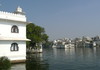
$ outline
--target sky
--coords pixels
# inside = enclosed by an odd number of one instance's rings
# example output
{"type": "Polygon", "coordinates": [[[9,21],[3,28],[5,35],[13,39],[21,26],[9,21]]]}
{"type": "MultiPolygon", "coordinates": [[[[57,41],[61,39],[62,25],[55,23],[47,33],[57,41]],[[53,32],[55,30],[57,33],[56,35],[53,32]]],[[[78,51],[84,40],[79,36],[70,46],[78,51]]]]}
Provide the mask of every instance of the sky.
{"type": "Polygon", "coordinates": [[[100,35],[100,0],[0,0],[0,11],[14,12],[17,7],[20,6],[23,10],[25,13],[27,17],[27,21],[35,23],[35,24],[44,28],[45,28],[46,33],[49,37],[49,40],[59,39],[66,38],[72,38],[86,36],[93,37],[98,35],[99,37],[100,35]]]}

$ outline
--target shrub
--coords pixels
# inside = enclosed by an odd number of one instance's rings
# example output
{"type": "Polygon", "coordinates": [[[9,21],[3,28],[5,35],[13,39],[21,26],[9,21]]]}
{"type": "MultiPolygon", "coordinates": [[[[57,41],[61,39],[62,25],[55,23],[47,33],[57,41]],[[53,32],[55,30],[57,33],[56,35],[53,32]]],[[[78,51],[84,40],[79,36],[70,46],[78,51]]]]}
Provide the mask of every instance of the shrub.
{"type": "Polygon", "coordinates": [[[6,70],[10,69],[11,65],[10,61],[7,57],[3,56],[4,57],[0,57],[0,70],[6,70]]]}

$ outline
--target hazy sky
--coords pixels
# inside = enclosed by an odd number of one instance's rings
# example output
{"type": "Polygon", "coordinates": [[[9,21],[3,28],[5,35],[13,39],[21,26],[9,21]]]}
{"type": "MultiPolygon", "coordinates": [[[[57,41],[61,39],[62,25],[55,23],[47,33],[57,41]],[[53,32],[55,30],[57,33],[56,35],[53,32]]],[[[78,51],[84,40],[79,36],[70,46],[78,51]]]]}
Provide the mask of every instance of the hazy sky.
{"type": "Polygon", "coordinates": [[[71,38],[80,37],[84,36],[88,36],[92,37],[93,36],[100,35],[100,0],[0,0],[0,10],[5,11],[11,12],[15,11],[16,7],[19,6],[22,8],[24,9],[22,10],[26,13],[27,19],[27,20],[36,24],[37,25],[44,27],[46,32],[49,36],[49,39],[52,40],[60,38],[66,38],[64,37],[71,38]]]}

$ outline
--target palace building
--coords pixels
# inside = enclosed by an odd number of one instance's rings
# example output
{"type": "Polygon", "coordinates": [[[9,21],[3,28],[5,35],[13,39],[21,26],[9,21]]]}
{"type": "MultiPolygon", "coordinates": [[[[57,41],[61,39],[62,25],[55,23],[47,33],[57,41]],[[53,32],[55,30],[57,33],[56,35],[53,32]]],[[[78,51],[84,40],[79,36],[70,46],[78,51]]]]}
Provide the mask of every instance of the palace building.
{"type": "Polygon", "coordinates": [[[27,19],[23,11],[22,12],[22,8],[19,7],[16,9],[17,10],[12,13],[0,11],[0,57],[5,56],[7,56],[12,62],[16,62],[14,61],[18,62],[25,61],[26,59],[26,41],[30,41],[30,40],[26,38],[26,25],[28,24],[27,19]]]}

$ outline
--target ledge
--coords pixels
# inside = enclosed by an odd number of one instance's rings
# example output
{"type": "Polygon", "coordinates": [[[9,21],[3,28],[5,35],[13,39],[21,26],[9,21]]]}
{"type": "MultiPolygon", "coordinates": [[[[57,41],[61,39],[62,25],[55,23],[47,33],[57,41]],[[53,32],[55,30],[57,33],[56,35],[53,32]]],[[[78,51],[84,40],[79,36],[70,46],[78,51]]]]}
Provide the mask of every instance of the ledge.
{"type": "Polygon", "coordinates": [[[30,39],[24,38],[12,38],[4,37],[0,37],[0,41],[32,41],[30,39]]]}
{"type": "Polygon", "coordinates": [[[21,63],[25,63],[27,61],[24,59],[22,60],[12,60],[11,63],[14,64],[21,63]]]}

